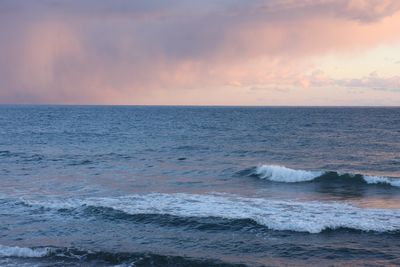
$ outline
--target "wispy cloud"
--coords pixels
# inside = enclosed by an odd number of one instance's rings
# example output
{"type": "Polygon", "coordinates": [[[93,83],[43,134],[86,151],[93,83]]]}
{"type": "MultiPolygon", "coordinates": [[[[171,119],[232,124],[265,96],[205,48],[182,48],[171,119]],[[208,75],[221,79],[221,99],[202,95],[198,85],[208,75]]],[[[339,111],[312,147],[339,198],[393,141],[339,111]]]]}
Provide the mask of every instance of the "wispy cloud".
{"type": "Polygon", "coordinates": [[[380,76],[377,72],[373,72],[366,76],[358,78],[346,79],[335,79],[330,77],[322,71],[314,71],[312,74],[304,78],[304,83],[305,87],[342,87],[352,89],[356,88],[377,90],[399,92],[400,94],[400,75],[385,77],[380,76]]]}

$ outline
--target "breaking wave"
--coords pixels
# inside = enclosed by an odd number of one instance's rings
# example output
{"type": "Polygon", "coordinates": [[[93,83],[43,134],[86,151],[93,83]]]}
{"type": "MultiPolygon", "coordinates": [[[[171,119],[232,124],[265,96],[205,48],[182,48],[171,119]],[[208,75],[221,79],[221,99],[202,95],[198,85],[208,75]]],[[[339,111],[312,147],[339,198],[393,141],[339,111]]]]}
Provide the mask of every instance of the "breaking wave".
{"type": "Polygon", "coordinates": [[[0,245],[0,257],[18,257],[35,258],[47,256],[51,253],[51,248],[33,248],[35,249],[30,248],[14,246],[8,246],[0,245]]]}
{"type": "Polygon", "coordinates": [[[288,182],[286,183],[295,182],[299,182],[310,181],[315,179],[323,174],[323,172],[310,171],[300,170],[296,170],[288,168],[282,166],[272,165],[262,165],[256,168],[255,173],[257,175],[262,179],[266,179],[277,182],[288,182]]]}
{"type": "Polygon", "coordinates": [[[273,165],[261,165],[254,170],[250,172],[250,175],[255,175],[261,179],[265,179],[276,182],[294,183],[301,182],[305,182],[316,181],[320,182],[323,181],[327,182],[332,181],[336,181],[371,184],[380,184],[393,186],[400,187],[400,179],[397,179],[380,176],[374,176],[358,174],[343,173],[343,174],[336,172],[328,171],[315,171],[301,170],[291,169],[283,166],[273,165]]]}
{"type": "Polygon", "coordinates": [[[95,207],[107,208],[131,215],[149,214],[168,215],[187,218],[192,217],[212,217],[233,220],[241,220],[246,219],[251,220],[260,225],[272,230],[318,233],[329,229],[333,230],[343,228],[365,231],[388,232],[400,232],[400,210],[364,208],[356,207],[348,204],[333,202],[302,202],[271,200],[260,198],[246,198],[233,195],[220,194],[210,195],[184,194],[185,193],[171,194],[153,193],[151,194],[114,197],[43,201],[24,201],[28,206],[60,210],[70,210],[95,207]]]}
{"type": "Polygon", "coordinates": [[[239,264],[233,264],[211,259],[201,259],[170,255],[164,255],[151,253],[133,252],[122,252],[116,253],[104,251],[92,251],[73,248],[40,247],[35,248],[0,245],[0,265],[5,264],[5,266],[104,266],[105,263],[108,266],[152,266],[156,267],[173,266],[194,266],[205,267],[211,266],[244,267],[247,265],[239,264]],[[41,261],[2,261],[1,258],[21,260],[32,258],[41,258],[41,261]]]}

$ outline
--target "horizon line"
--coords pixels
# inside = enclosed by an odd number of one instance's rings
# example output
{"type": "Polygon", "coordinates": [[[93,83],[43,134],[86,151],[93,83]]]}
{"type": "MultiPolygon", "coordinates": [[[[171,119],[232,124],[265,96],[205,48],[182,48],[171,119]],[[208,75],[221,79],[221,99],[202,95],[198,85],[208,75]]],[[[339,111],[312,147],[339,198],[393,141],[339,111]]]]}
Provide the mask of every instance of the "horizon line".
{"type": "Polygon", "coordinates": [[[90,107],[102,106],[107,107],[107,106],[112,107],[231,107],[258,108],[306,108],[400,108],[400,105],[202,105],[170,104],[72,104],[68,103],[64,104],[54,103],[0,103],[0,106],[68,106],[72,107],[76,106],[85,107],[85,106],[90,107]]]}

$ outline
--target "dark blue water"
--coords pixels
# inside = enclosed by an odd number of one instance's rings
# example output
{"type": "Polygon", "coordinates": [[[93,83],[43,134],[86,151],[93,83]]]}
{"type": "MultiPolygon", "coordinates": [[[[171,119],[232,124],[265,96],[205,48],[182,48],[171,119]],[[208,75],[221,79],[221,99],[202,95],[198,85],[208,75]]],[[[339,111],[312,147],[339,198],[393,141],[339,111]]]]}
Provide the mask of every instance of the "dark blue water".
{"type": "Polygon", "coordinates": [[[14,106],[0,106],[0,266],[287,266],[333,265],[338,266],[373,266],[400,265],[400,108],[278,108],[196,107],[14,106]]]}

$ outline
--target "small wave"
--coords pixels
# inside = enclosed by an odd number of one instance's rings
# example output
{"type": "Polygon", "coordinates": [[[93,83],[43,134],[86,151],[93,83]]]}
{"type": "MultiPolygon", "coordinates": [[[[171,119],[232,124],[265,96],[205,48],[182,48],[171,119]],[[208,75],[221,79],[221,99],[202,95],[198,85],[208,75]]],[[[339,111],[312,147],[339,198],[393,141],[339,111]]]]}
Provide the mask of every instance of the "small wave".
{"type": "Polygon", "coordinates": [[[261,165],[256,168],[249,174],[254,175],[262,179],[265,179],[276,182],[293,183],[303,182],[318,181],[334,181],[341,180],[344,182],[356,182],[360,181],[366,184],[380,184],[389,185],[397,187],[400,187],[400,179],[397,179],[379,176],[373,176],[367,175],[346,173],[342,174],[337,172],[319,171],[312,171],[291,169],[283,166],[273,165],[261,165]]]}
{"type": "Polygon", "coordinates": [[[377,176],[372,176],[364,175],[363,178],[366,182],[366,183],[371,184],[388,184],[393,186],[400,187],[400,180],[398,179],[396,180],[385,177],[377,176]]]}
{"type": "Polygon", "coordinates": [[[51,252],[51,248],[33,248],[35,249],[24,247],[12,246],[8,246],[0,245],[0,257],[18,257],[35,258],[48,256],[51,252]]]}
{"type": "Polygon", "coordinates": [[[22,153],[18,153],[12,152],[8,150],[0,150],[0,158],[11,158],[16,157],[23,156],[26,154],[22,153]]]}
{"type": "Polygon", "coordinates": [[[109,208],[132,215],[141,214],[152,214],[171,215],[181,217],[211,217],[235,220],[249,219],[272,230],[292,231],[316,233],[329,229],[349,228],[354,230],[384,232],[395,232],[400,231],[400,210],[361,208],[347,204],[332,202],[301,202],[270,200],[259,198],[247,198],[229,195],[166,194],[154,193],[145,195],[135,195],[111,198],[94,198],[69,200],[37,201],[25,201],[25,204],[59,210],[93,207],[109,208]]]}
{"type": "Polygon", "coordinates": [[[70,166],[78,166],[85,165],[89,165],[93,163],[91,160],[87,160],[87,159],[85,160],[75,161],[67,165],[70,166]]]}
{"type": "MultiPolygon", "coordinates": [[[[246,265],[240,264],[228,263],[217,260],[209,259],[202,259],[171,255],[166,255],[150,253],[134,252],[118,252],[96,251],[82,250],[77,248],[45,247],[36,248],[20,247],[13,247],[0,245],[0,258],[45,258],[42,266],[51,266],[48,263],[55,266],[62,266],[66,265],[71,266],[86,266],[86,264],[95,263],[93,266],[101,265],[105,264],[119,267],[126,266],[152,266],[156,267],[169,265],[167,266],[199,266],[204,267],[214,266],[245,267],[246,265]]],[[[16,262],[15,265],[11,264],[13,262],[7,262],[7,266],[17,266],[21,266],[21,262],[16,262]]],[[[34,266],[41,266],[36,260],[34,266]]],[[[31,266],[34,264],[30,265],[24,264],[24,266],[31,266]]]]}
{"type": "Polygon", "coordinates": [[[288,182],[286,183],[299,182],[310,181],[322,175],[324,172],[317,172],[301,170],[296,170],[288,168],[283,166],[271,165],[263,165],[256,168],[255,172],[260,178],[269,180],[277,182],[288,182]]]}

